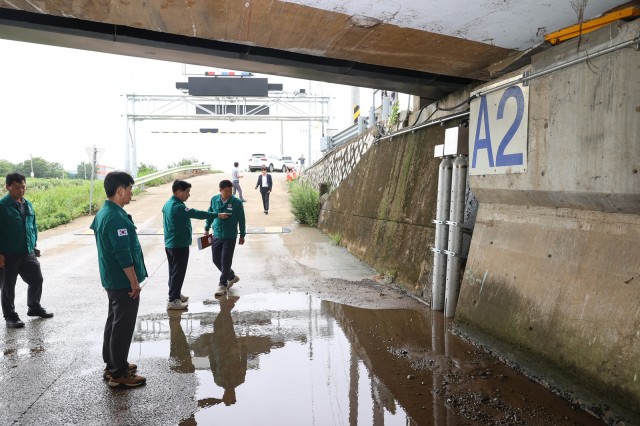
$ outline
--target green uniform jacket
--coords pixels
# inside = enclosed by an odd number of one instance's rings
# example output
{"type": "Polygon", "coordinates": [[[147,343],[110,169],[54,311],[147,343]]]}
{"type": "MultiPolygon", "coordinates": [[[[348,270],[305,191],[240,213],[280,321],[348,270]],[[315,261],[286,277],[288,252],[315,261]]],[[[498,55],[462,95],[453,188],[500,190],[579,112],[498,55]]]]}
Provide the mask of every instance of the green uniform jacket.
{"type": "Polygon", "coordinates": [[[8,194],[0,199],[0,254],[28,254],[33,253],[37,240],[37,229],[35,213],[32,205],[28,200],[24,199],[26,206],[26,215],[24,219],[15,203],[14,199],[8,194]]]}
{"type": "Polygon", "coordinates": [[[181,200],[173,195],[165,204],[162,209],[165,247],[170,248],[180,248],[189,247],[192,243],[192,231],[191,218],[200,219],[212,219],[216,216],[210,212],[188,208],[181,200]]]}
{"type": "Polygon", "coordinates": [[[122,208],[111,201],[106,200],[103,206],[96,215],[90,228],[94,231],[98,253],[99,268],[102,284],[104,288],[113,290],[118,289],[130,289],[131,285],[123,269],[133,266],[139,283],[145,280],[148,276],[144,261],[142,250],[137,235],[135,226],[130,215],[122,208]]]}
{"type": "Polygon", "coordinates": [[[242,201],[236,197],[232,196],[224,203],[220,194],[211,198],[211,204],[208,211],[215,214],[215,219],[206,219],[204,230],[208,231],[211,227],[213,221],[213,236],[220,239],[233,239],[237,238],[239,226],[240,237],[244,237],[246,233],[245,215],[242,201]],[[217,213],[227,213],[231,215],[226,219],[221,219],[217,217],[217,213]]]}

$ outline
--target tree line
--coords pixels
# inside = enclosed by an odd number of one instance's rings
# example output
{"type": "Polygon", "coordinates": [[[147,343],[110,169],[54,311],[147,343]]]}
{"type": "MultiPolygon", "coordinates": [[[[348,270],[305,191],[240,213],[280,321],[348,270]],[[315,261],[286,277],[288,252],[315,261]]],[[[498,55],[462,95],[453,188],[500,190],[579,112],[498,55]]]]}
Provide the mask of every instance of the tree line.
{"type": "MultiPolygon", "coordinates": [[[[32,170],[35,178],[52,178],[91,179],[91,162],[82,162],[77,165],[75,173],[65,171],[61,163],[49,162],[40,157],[34,157],[15,164],[0,158],[0,177],[3,177],[10,173],[16,172],[20,173],[29,178],[32,170]]],[[[198,164],[198,159],[193,158],[184,158],[177,162],[167,165],[167,168],[190,164],[198,164]]],[[[158,171],[157,167],[141,163],[139,171],[140,176],[158,171]]]]}
{"type": "Polygon", "coordinates": [[[91,164],[83,162],[77,165],[77,173],[70,173],[65,171],[61,163],[53,162],[49,162],[40,157],[34,157],[18,163],[14,163],[0,158],[0,176],[5,176],[9,173],[17,172],[22,174],[27,177],[31,177],[32,170],[35,178],[66,178],[91,179],[91,164]]]}

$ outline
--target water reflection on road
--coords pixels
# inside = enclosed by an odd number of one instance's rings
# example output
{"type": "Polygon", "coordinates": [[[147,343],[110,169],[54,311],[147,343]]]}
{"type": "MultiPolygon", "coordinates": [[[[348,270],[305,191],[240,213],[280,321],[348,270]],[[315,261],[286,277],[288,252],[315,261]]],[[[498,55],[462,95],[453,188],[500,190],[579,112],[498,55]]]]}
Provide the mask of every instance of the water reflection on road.
{"type": "Polygon", "coordinates": [[[305,293],[236,295],[191,304],[189,312],[171,311],[166,315],[141,317],[135,338],[140,357],[169,357],[176,380],[188,373],[198,377],[196,388],[183,390],[193,394],[194,414],[180,425],[237,424],[326,425],[491,424],[598,424],[595,420],[482,352],[447,333],[444,319],[427,311],[363,309],[321,300],[305,293]]]}

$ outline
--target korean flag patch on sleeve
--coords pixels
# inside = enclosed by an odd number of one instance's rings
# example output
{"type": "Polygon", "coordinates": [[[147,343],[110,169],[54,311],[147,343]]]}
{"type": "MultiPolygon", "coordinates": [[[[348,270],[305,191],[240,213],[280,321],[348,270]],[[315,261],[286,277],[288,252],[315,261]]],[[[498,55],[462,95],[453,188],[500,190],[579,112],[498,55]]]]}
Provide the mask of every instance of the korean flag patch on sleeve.
{"type": "Polygon", "coordinates": [[[119,237],[123,236],[127,236],[128,234],[128,233],[127,229],[119,229],[117,230],[117,234],[119,237]]]}

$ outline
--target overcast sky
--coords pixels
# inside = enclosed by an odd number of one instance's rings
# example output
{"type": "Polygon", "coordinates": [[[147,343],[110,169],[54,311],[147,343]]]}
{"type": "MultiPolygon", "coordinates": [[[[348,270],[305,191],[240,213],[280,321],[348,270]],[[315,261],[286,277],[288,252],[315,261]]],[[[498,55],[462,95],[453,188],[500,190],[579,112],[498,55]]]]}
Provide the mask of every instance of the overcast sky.
{"type": "MultiPolygon", "coordinates": [[[[136,91],[142,93],[160,91],[167,94],[176,82],[168,76],[180,76],[182,65],[77,50],[0,40],[0,48],[3,58],[0,70],[0,115],[2,122],[0,128],[1,152],[0,157],[13,162],[23,161],[31,155],[42,157],[51,162],[60,162],[68,169],[74,169],[77,163],[88,160],[84,147],[95,145],[102,147],[124,146],[124,122],[121,116],[124,111],[123,93],[136,91]]],[[[116,153],[114,149],[107,149],[104,154],[107,160],[113,162],[122,152],[116,153]]]]}
{"type": "MultiPolygon", "coordinates": [[[[0,158],[16,163],[28,159],[30,155],[61,163],[68,170],[75,170],[78,163],[90,160],[85,149],[94,145],[105,150],[100,163],[119,169],[124,167],[125,125],[123,116],[125,109],[124,95],[128,93],[145,94],[180,94],[175,88],[176,81],[187,81],[184,72],[201,75],[206,68],[180,64],[18,42],[0,40],[2,63],[0,70],[0,158]]],[[[306,156],[310,138],[314,146],[315,156],[319,156],[319,123],[314,123],[311,129],[308,124],[286,123],[282,137],[279,123],[260,124],[256,122],[239,127],[229,127],[229,123],[220,126],[232,131],[253,129],[263,131],[263,135],[250,138],[239,136],[233,137],[211,139],[207,142],[200,135],[186,136],[181,139],[159,135],[158,130],[168,126],[178,129],[186,123],[145,123],[138,128],[138,161],[155,165],[160,168],[186,157],[195,157],[210,164],[238,157],[238,162],[260,147],[275,153],[284,138],[285,153],[297,157],[303,152],[306,156]]],[[[331,114],[338,127],[347,127],[351,119],[351,89],[346,86],[312,82],[312,91],[332,98],[331,114]]],[[[283,82],[285,91],[308,88],[310,83],[306,81],[269,76],[269,83],[283,82]]],[[[364,113],[371,103],[371,90],[362,90],[361,104],[364,113]]]]}

